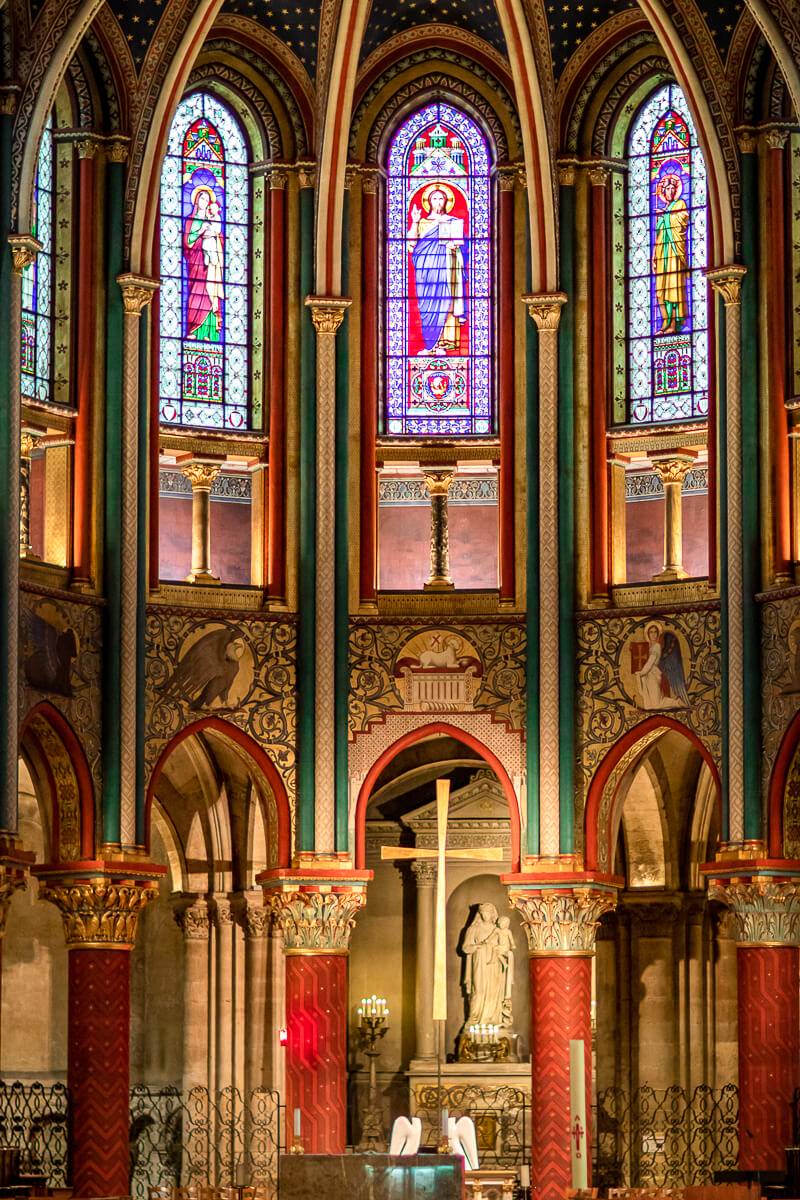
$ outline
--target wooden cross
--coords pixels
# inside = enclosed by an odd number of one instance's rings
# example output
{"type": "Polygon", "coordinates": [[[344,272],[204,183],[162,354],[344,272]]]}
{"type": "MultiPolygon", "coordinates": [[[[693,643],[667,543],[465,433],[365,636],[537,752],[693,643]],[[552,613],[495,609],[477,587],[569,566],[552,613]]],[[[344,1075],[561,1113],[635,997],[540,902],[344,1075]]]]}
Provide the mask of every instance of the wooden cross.
{"type": "Polygon", "coordinates": [[[436,909],[433,1005],[433,1020],[444,1022],[447,1016],[446,959],[446,860],[503,861],[503,852],[502,848],[446,849],[450,784],[449,779],[437,779],[436,784],[437,824],[437,848],[381,847],[382,860],[394,859],[403,860],[437,859],[436,888],[436,909]]]}

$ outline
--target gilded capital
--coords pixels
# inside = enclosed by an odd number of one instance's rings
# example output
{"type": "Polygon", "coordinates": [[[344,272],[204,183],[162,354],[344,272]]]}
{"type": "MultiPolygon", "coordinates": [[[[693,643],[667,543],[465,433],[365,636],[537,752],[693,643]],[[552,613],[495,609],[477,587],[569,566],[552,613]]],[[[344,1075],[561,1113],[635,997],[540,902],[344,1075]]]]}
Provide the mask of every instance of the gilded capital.
{"type": "Polygon", "coordinates": [[[379,192],[380,172],[377,168],[362,167],[360,172],[361,178],[362,191],[364,194],[375,195],[379,192]]]}
{"type": "Polygon", "coordinates": [[[696,459],[696,454],[683,454],[671,452],[661,455],[651,454],[650,456],[654,471],[661,480],[662,484],[677,484],[682,486],[686,476],[695,463],[696,459]]]}
{"type": "Polygon", "coordinates": [[[560,321],[561,309],[568,299],[567,294],[560,292],[555,293],[529,294],[522,297],[523,302],[527,306],[529,314],[536,324],[539,331],[557,331],[560,321]]]}
{"type": "Polygon", "coordinates": [[[436,469],[425,469],[424,475],[425,482],[431,497],[436,496],[447,496],[453,481],[454,475],[454,468],[438,468],[436,469]]]}
{"type": "Polygon", "coordinates": [[[92,159],[96,157],[100,150],[100,144],[96,139],[87,137],[79,140],[76,144],[77,151],[79,159],[92,159]]]}
{"type": "Polygon", "coordinates": [[[500,192],[513,192],[517,185],[519,177],[519,169],[517,165],[508,165],[497,168],[497,173],[499,188],[500,192]]]}
{"type": "Polygon", "coordinates": [[[125,163],[128,158],[128,144],[127,140],[115,139],[106,144],[106,155],[109,162],[114,163],[125,163]]]}
{"type": "Polygon", "coordinates": [[[8,241],[12,256],[12,267],[14,272],[21,275],[25,268],[34,263],[39,252],[42,248],[42,243],[30,234],[9,234],[8,241]]]}
{"type": "Polygon", "coordinates": [[[284,936],[284,948],[286,954],[348,954],[350,936],[358,913],[367,900],[365,888],[339,888],[335,891],[323,885],[316,889],[283,890],[272,893],[270,900],[270,909],[284,936]]]}
{"type": "Polygon", "coordinates": [[[12,116],[17,112],[18,93],[17,88],[6,85],[0,88],[0,115],[7,116],[12,116]]]}
{"type": "Polygon", "coordinates": [[[559,186],[570,187],[575,186],[576,174],[576,165],[572,162],[566,162],[558,165],[557,170],[557,178],[559,186]]]}
{"type": "Polygon", "coordinates": [[[64,881],[39,877],[39,897],[57,906],[61,912],[67,948],[131,949],[135,942],[139,916],[145,905],[158,896],[158,884],[154,881],[138,882],[131,880],[117,882],[102,876],[78,880],[64,881]]]}
{"type": "Polygon", "coordinates": [[[611,175],[610,169],[604,165],[589,166],[588,175],[590,183],[593,187],[605,187],[609,182],[611,175]]]}
{"type": "Polygon", "coordinates": [[[756,153],[758,144],[754,131],[750,129],[741,129],[737,135],[737,142],[741,154],[756,153]]]}
{"type": "Polygon", "coordinates": [[[210,491],[220,471],[220,463],[198,460],[194,460],[181,466],[181,472],[190,483],[193,491],[210,491]]]}
{"type": "Polygon", "coordinates": [[[737,944],[744,946],[800,946],[800,878],[794,877],[755,876],[751,877],[713,878],[709,880],[708,893],[709,899],[719,901],[731,911],[734,920],[737,944]]]}
{"type": "Polygon", "coordinates": [[[124,310],[126,314],[139,316],[145,307],[150,304],[155,293],[159,287],[159,280],[127,272],[117,276],[117,282],[122,290],[124,310]]]}
{"type": "Polygon", "coordinates": [[[288,177],[287,171],[276,166],[269,169],[268,174],[268,184],[270,190],[283,190],[286,188],[288,177]]]}
{"type": "Polygon", "coordinates": [[[747,272],[747,267],[737,264],[708,269],[706,275],[714,290],[721,296],[726,307],[739,305],[741,296],[741,288],[743,279],[747,272]]]}
{"type": "Polygon", "coordinates": [[[23,428],[20,438],[20,456],[24,459],[29,459],[36,447],[38,440],[38,436],[23,428]]]}
{"type": "Polygon", "coordinates": [[[349,297],[330,297],[308,296],[305,300],[305,305],[311,309],[312,320],[318,335],[335,335],[343,320],[345,312],[352,302],[349,297]]]}
{"type": "Polygon", "coordinates": [[[768,150],[781,151],[785,148],[789,134],[787,129],[774,128],[766,131],[763,135],[764,143],[768,150]]]}
{"type": "Polygon", "coordinates": [[[298,181],[300,189],[310,188],[314,188],[316,184],[316,164],[311,162],[297,162],[298,181]]]}
{"type": "Polygon", "coordinates": [[[517,908],[522,917],[531,956],[589,956],[594,953],[597,930],[600,918],[616,906],[616,891],[609,888],[576,887],[569,889],[538,890],[534,892],[512,891],[510,897],[511,906],[517,908]]]}

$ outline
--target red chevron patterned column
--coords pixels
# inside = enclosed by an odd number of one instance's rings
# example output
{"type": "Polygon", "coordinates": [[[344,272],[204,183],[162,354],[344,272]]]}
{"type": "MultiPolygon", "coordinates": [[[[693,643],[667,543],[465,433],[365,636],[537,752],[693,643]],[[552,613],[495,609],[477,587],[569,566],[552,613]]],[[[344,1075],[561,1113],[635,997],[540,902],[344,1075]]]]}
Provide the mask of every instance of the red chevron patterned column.
{"type": "MultiPolygon", "coordinates": [[[[512,903],[521,912],[529,944],[530,976],[532,1093],[531,1108],[531,1167],[532,1193],[540,1200],[562,1200],[571,1185],[569,1044],[572,1039],[584,1040],[586,1063],[586,1115],[589,1124],[591,1081],[591,964],[598,921],[616,902],[616,888],[594,878],[574,878],[560,887],[532,887],[532,880],[522,875],[506,877],[512,903]]],[[[591,1147],[591,1128],[587,1128],[586,1146],[591,1147]]]]}
{"type": "Polygon", "coordinates": [[[134,944],[139,913],[146,903],[158,894],[154,878],[164,872],[162,867],[146,867],[141,873],[152,878],[126,879],[97,875],[65,876],[47,868],[34,869],[40,880],[39,897],[53,902],[61,910],[69,956],[68,1037],[68,1085],[71,1109],[70,1164],[73,1194],[82,1197],[129,1195],[129,1123],[130,951],[134,944]]]}
{"type": "Polygon", "coordinates": [[[366,900],[366,885],[373,873],[315,867],[313,856],[307,869],[265,871],[259,878],[277,923],[282,928],[286,961],[286,1096],[287,1146],[292,1143],[295,1110],[300,1109],[300,1142],[305,1152],[340,1154],[345,1151],[347,1134],[346,1112],[348,1000],[347,958],[350,936],[358,912],[366,900]]]}
{"type": "Polygon", "coordinates": [[[731,907],[737,928],[739,1087],[739,1167],[743,1170],[785,1170],[785,1148],[793,1143],[792,1099],[800,1080],[800,878],[788,872],[777,875],[773,866],[758,873],[749,863],[747,873],[710,879],[709,896],[731,907]]]}

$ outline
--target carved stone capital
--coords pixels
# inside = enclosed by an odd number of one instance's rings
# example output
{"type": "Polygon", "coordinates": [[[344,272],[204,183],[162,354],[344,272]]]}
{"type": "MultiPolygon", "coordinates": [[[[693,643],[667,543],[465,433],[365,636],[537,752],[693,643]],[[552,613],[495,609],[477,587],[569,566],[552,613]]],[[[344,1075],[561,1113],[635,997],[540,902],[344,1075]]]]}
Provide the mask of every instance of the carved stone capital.
{"type": "Polygon", "coordinates": [[[424,476],[425,482],[431,497],[436,496],[447,496],[453,481],[454,475],[454,469],[432,469],[425,471],[424,476]]]}
{"type": "Polygon", "coordinates": [[[214,897],[213,910],[213,918],[214,924],[217,929],[232,927],[234,923],[234,914],[232,904],[229,898],[222,896],[214,897]]]}
{"type": "Polygon", "coordinates": [[[512,192],[515,190],[519,180],[519,167],[515,164],[499,167],[497,170],[498,183],[500,192],[512,192]]]}
{"type": "Polygon", "coordinates": [[[24,459],[30,459],[33,452],[36,448],[38,441],[38,436],[28,430],[23,429],[20,438],[20,456],[24,459]]]}
{"type": "Polygon", "coordinates": [[[34,263],[39,252],[42,248],[42,243],[31,235],[23,234],[9,234],[8,239],[12,257],[12,267],[14,272],[21,275],[25,268],[34,263]]]}
{"type": "Polygon", "coordinates": [[[714,878],[709,880],[708,893],[709,899],[718,901],[730,909],[734,919],[737,944],[744,946],[800,946],[800,877],[754,876],[722,879],[714,878]]]}
{"type": "Polygon", "coordinates": [[[510,895],[511,906],[517,908],[522,917],[531,956],[591,956],[594,952],[597,927],[602,916],[613,909],[616,903],[616,893],[612,888],[578,887],[573,888],[540,890],[534,892],[512,891],[510,895]]]}
{"type": "Polygon", "coordinates": [[[750,129],[743,129],[738,132],[737,137],[737,142],[741,154],[755,153],[758,147],[757,138],[754,131],[750,129]]]}
{"type": "Polygon", "coordinates": [[[436,881],[437,871],[437,864],[435,859],[419,859],[412,862],[411,868],[416,880],[416,884],[418,888],[429,887],[433,887],[436,881]]]}
{"type": "Polygon", "coordinates": [[[536,324],[539,331],[557,331],[560,321],[561,309],[568,299],[566,293],[557,293],[529,294],[522,297],[523,302],[527,306],[529,314],[536,324]]]}
{"type": "Polygon", "coordinates": [[[187,941],[207,941],[209,936],[210,922],[207,902],[203,899],[199,899],[192,902],[175,905],[174,918],[187,941]]]}
{"type": "Polygon", "coordinates": [[[276,166],[269,169],[267,175],[269,190],[285,190],[288,179],[288,175],[287,171],[276,166]]]}
{"type": "Polygon", "coordinates": [[[21,851],[12,843],[6,843],[4,839],[0,847],[0,939],[4,935],[9,907],[15,892],[26,889],[27,885],[30,864],[33,860],[33,855],[21,851]],[[8,857],[4,857],[4,852],[8,852],[8,857]]]}
{"type": "Polygon", "coordinates": [[[650,456],[654,471],[664,485],[673,484],[683,485],[684,480],[690,469],[695,465],[696,455],[671,452],[660,455],[651,454],[650,456]]]}
{"type": "Polygon", "coordinates": [[[559,164],[557,168],[557,178],[559,186],[572,187],[575,185],[576,177],[576,165],[571,162],[559,164]]]}
{"type": "Polygon", "coordinates": [[[736,264],[708,269],[706,275],[714,290],[721,296],[726,307],[740,304],[742,281],[748,270],[745,266],[736,264]]]}
{"type": "Polygon", "coordinates": [[[377,195],[380,183],[381,173],[376,167],[362,167],[360,171],[362,191],[364,194],[377,195]]]}
{"type": "Polygon", "coordinates": [[[300,189],[309,188],[314,188],[316,184],[316,164],[311,162],[301,162],[297,164],[298,180],[300,189]]]}
{"type": "Polygon", "coordinates": [[[781,151],[785,148],[789,135],[788,130],[784,129],[774,128],[766,131],[763,135],[763,141],[768,150],[775,151],[781,151]]]}
{"type": "Polygon", "coordinates": [[[80,159],[93,159],[99,154],[101,147],[99,141],[91,137],[87,137],[79,140],[76,144],[77,153],[80,159]]]}
{"type": "Polygon", "coordinates": [[[260,905],[247,904],[244,909],[242,919],[246,937],[251,940],[257,940],[264,939],[268,934],[272,921],[272,912],[270,908],[260,905]]]}
{"type": "Polygon", "coordinates": [[[350,298],[342,297],[329,297],[307,296],[304,304],[311,309],[312,320],[318,335],[335,335],[343,320],[345,312],[352,302],[350,298]]]}
{"type": "Polygon", "coordinates": [[[220,471],[220,463],[198,460],[194,460],[181,466],[181,472],[190,483],[193,491],[210,491],[220,471]]]}
{"type": "Polygon", "coordinates": [[[2,85],[0,88],[0,115],[5,116],[14,116],[17,110],[18,96],[18,89],[16,85],[2,85]]]}
{"type": "Polygon", "coordinates": [[[106,145],[106,155],[109,162],[121,164],[127,162],[129,152],[127,140],[113,140],[106,145]]]}
{"type": "Polygon", "coordinates": [[[159,287],[159,280],[127,272],[117,276],[117,282],[122,290],[124,311],[128,314],[139,316],[145,307],[150,304],[155,293],[159,287]]]}
{"type": "Polygon", "coordinates": [[[317,888],[303,888],[296,890],[280,890],[269,895],[270,909],[284,936],[284,946],[286,954],[348,954],[350,936],[358,913],[366,901],[366,888],[332,888],[322,885],[317,888]]]}
{"type": "Polygon", "coordinates": [[[131,949],[135,942],[139,915],[145,905],[158,896],[158,884],[154,881],[114,880],[102,876],[78,880],[60,881],[55,878],[39,878],[39,897],[55,904],[61,912],[67,948],[109,948],[131,949]]]}
{"type": "Polygon", "coordinates": [[[606,187],[611,177],[611,171],[606,165],[597,165],[588,168],[588,176],[590,183],[593,187],[606,187]]]}

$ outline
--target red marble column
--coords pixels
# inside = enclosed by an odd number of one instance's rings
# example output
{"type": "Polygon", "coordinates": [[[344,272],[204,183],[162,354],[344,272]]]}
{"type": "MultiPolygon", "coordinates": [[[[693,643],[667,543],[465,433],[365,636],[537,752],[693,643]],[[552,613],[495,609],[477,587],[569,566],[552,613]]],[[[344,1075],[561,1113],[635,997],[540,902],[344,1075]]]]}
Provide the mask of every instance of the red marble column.
{"type": "Polygon", "coordinates": [[[376,594],[377,545],[377,484],[375,447],[378,430],[378,236],[378,180],[376,172],[362,175],[361,365],[360,448],[360,595],[362,600],[374,601],[376,594]]]}
{"type": "Polygon", "coordinates": [[[784,1170],[786,1166],[784,1148],[793,1144],[792,1099],[800,1080],[800,951],[796,946],[740,946],[737,951],[739,1067],[739,1167],[743,1170],[784,1170]]]}
{"type": "Polygon", "coordinates": [[[91,585],[92,569],[91,553],[92,543],[93,384],[95,361],[95,230],[96,224],[95,201],[96,143],[88,139],[78,144],[79,162],[79,226],[77,244],[77,290],[76,389],[75,400],[77,411],[75,426],[72,549],[72,583],[78,587],[91,585]]]}
{"type": "Polygon", "coordinates": [[[301,1141],[306,1152],[342,1154],[346,1145],[346,1108],[348,996],[347,957],[340,954],[293,954],[289,950],[286,960],[286,1097],[287,1131],[291,1134],[295,1108],[301,1111],[301,1141]]]}
{"type": "Polygon", "coordinates": [[[610,567],[609,504],[607,434],[610,388],[610,364],[609,349],[611,345],[608,276],[609,272],[608,237],[608,182],[611,174],[605,166],[590,170],[590,216],[592,248],[590,287],[591,363],[590,367],[591,397],[590,427],[591,431],[591,593],[598,598],[609,594],[610,567]]]}
{"type": "Polygon", "coordinates": [[[286,599],[286,510],[285,347],[285,173],[275,171],[270,174],[269,245],[269,350],[268,356],[270,377],[269,404],[268,551],[268,584],[270,598],[286,599]]]}
{"type": "Polygon", "coordinates": [[[514,302],[514,212],[516,169],[501,172],[499,179],[498,217],[499,268],[498,377],[500,456],[498,517],[499,521],[499,583],[501,600],[515,601],[516,591],[515,532],[515,415],[514,348],[515,337],[514,302]]]}
{"type": "Polygon", "coordinates": [[[569,1133],[570,1117],[569,1043],[573,1039],[581,1039],[585,1042],[586,1060],[586,1089],[587,1145],[591,1145],[591,956],[530,957],[530,970],[532,1100],[531,1105],[531,1163],[534,1194],[542,1200],[562,1200],[571,1185],[571,1170],[569,1133]]]}

